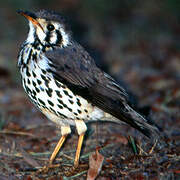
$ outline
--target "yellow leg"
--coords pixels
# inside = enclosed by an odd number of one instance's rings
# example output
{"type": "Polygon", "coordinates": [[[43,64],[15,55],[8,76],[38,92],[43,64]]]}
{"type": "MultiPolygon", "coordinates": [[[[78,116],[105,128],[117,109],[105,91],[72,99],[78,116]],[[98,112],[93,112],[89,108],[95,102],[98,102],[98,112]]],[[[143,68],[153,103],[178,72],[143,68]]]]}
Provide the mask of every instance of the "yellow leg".
{"type": "Polygon", "coordinates": [[[49,163],[51,165],[56,156],[63,144],[67,136],[68,135],[62,135],[60,139],[53,152],[50,158],[49,163]]]}
{"type": "Polygon", "coordinates": [[[83,133],[79,136],[77,150],[76,149],[76,154],[74,162],[74,167],[77,168],[79,164],[79,159],[82,145],[84,137],[84,134],[86,133],[83,133]]]}

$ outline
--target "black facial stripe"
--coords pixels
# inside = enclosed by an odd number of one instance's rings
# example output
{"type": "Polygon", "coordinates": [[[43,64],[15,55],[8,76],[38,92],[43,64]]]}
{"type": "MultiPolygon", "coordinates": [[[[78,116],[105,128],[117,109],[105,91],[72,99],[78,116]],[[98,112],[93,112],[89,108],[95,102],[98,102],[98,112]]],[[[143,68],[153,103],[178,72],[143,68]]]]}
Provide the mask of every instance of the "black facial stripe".
{"type": "Polygon", "coordinates": [[[50,33],[51,32],[47,32],[46,35],[45,41],[49,43],[50,41],[50,36],[51,38],[50,33]]]}
{"type": "Polygon", "coordinates": [[[56,44],[60,44],[62,40],[62,36],[60,32],[57,30],[56,31],[57,37],[56,44]]]}
{"type": "Polygon", "coordinates": [[[44,48],[45,50],[45,47],[41,42],[36,33],[35,31],[34,34],[35,40],[32,44],[32,46],[36,49],[40,50],[39,45],[41,45],[43,50],[44,48]]]}
{"type": "Polygon", "coordinates": [[[44,53],[46,51],[46,47],[52,47],[50,48],[54,49],[54,45],[57,45],[55,44],[51,44],[50,41],[51,36],[51,32],[47,32],[45,40],[46,42],[46,44],[43,44],[39,38],[36,33],[36,30],[34,33],[35,40],[32,44],[32,45],[35,49],[40,50],[40,48],[44,53]],[[41,48],[40,47],[41,45],[41,48]]]}

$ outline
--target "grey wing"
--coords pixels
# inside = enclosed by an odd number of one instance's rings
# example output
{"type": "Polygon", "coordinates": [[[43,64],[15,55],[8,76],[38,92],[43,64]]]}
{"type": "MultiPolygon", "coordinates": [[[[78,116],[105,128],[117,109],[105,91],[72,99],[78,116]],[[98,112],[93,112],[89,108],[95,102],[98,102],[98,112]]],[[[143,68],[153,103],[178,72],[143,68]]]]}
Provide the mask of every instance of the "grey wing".
{"type": "Polygon", "coordinates": [[[84,89],[86,92],[88,89],[88,94],[94,93],[100,88],[99,92],[103,94],[106,96],[110,96],[116,99],[118,99],[122,101],[126,101],[128,98],[128,96],[124,89],[116,83],[114,79],[110,76],[99,69],[96,65],[94,61],[89,55],[79,44],[76,44],[62,49],[61,48],[55,49],[56,50],[46,52],[46,56],[49,60],[50,71],[53,73],[55,78],[63,82],[71,88],[84,89]]]}
{"type": "Polygon", "coordinates": [[[129,124],[140,131],[145,135],[150,136],[158,130],[153,126],[149,125],[147,121],[140,115],[130,107],[128,100],[128,96],[123,88],[116,83],[114,79],[107,74],[100,70],[96,65],[94,61],[84,49],[78,44],[74,44],[65,48],[58,48],[52,51],[46,52],[46,56],[49,60],[49,64],[50,68],[49,71],[51,71],[54,76],[54,78],[60,81],[65,84],[76,94],[81,96],[93,104],[93,105],[98,107],[106,112],[123,121],[129,124]]]}

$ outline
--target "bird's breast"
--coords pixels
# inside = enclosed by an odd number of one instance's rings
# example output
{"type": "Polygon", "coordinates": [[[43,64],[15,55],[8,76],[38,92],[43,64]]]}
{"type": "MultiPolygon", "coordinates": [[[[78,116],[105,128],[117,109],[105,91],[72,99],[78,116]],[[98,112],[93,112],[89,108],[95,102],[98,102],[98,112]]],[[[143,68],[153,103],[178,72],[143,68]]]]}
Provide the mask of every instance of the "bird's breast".
{"type": "MultiPolygon", "coordinates": [[[[49,73],[46,69],[48,65],[47,59],[42,55],[40,60],[39,58],[35,61],[30,60],[30,62],[24,66],[21,66],[20,70],[22,78],[22,83],[25,90],[31,100],[42,112],[44,114],[51,120],[60,125],[65,124],[69,124],[74,125],[74,119],[80,119],[85,121],[96,120],[101,119],[104,115],[103,111],[96,107],[95,107],[85,99],[80,96],[75,94],[64,84],[56,80],[51,73],[49,73]]],[[[30,49],[26,52],[30,53],[30,49]]],[[[33,54],[31,51],[31,57],[33,54]]]]}

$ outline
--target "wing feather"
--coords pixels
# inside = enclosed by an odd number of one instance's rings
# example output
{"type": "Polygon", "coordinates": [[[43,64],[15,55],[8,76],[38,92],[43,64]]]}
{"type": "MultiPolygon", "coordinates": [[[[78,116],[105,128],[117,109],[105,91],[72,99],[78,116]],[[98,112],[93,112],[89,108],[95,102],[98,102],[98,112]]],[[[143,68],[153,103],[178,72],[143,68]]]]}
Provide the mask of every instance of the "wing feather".
{"type": "Polygon", "coordinates": [[[94,61],[84,49],[78,44],[73,43],[72,45],[65,48],[58,48],[52,51],[48,51],[45,55],[49,60],[49,65],[50,69],[48,71],[52,72],[52,73],[57,80],[67,85],[73,92],[73,93],[77,94],[81,96],[90,102],[94,105],[114,116],[119,119],[129,124],[143,133],[148,136],[151,136],[152,133],[157,134],[158,130],[156,127],[149,125],[147,121],[140,115],[131,108],[130,108],[128,100],[128,96],[124,89],[116,83],[114,79],[110,76],[99,69],[96,65],[94,61]]]}

